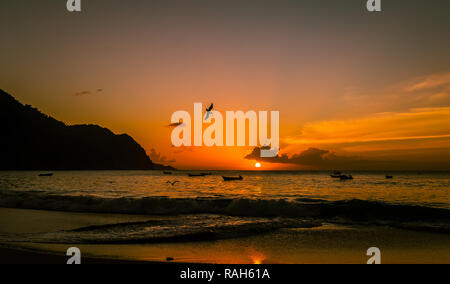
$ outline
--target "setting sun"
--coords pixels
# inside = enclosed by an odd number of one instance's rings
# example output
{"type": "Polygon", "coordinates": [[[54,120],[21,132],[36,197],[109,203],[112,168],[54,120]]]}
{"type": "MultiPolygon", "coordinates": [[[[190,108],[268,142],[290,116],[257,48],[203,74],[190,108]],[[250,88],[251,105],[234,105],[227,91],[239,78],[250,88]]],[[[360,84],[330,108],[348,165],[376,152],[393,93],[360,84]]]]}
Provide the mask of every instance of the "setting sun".
{"type": "Polygon", "coordinates": [[[261,162],[260,164],[259,162],[255,164],[256,169],[257,168],[261,168],[261,162]]]}

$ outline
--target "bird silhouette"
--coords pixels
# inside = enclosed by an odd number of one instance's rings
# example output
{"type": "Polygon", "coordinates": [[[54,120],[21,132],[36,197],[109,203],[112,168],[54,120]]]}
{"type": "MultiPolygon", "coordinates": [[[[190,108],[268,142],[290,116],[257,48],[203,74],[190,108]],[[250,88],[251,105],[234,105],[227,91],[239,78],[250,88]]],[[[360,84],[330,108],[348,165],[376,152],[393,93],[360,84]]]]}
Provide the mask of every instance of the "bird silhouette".
{"type": "Polygon", "coordinates": [[[205,116],[205,121],[209,119],[210,116],[212,116],[212,111],[214,107],[214,105],[212,102],[211,104],[207,109],[206,107],[206,112],[207,112],[205,116]]]}
{"type": "Polygon", "coordinates": [[[177,123],[172,123],[166,126],[169,127],[173,127],[182,126],[183,124],[183,122],[175,122],[177,123]]]}
{"type": "Polygon", "coordinates": [[[168,183],[172,185],[173,186],[180,181],[176,180],[172,182],[170,181],[165,182],[168,183]]]}

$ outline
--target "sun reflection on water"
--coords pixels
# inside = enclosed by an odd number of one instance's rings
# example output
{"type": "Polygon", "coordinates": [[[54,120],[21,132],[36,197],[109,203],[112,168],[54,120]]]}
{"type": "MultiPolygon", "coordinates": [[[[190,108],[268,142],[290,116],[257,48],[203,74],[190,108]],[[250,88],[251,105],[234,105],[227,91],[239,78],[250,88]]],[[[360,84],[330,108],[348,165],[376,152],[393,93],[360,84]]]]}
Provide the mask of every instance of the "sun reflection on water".
{"type": "Polygon", "coordinates": [[[250,250],[249,254],[253,264],[262,264],[267,257],[266,256],[264,253],[252,247],[250,250]]]}

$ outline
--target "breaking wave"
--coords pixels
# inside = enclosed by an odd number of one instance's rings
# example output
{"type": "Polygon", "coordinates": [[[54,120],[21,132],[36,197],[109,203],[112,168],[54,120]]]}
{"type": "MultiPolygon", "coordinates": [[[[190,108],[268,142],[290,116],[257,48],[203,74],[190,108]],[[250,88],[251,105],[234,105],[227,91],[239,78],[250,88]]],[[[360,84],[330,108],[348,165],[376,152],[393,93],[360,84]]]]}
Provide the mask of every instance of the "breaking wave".
{"type": "Polygon", "coordinates": [[[310,217],[328,219],[338,217],[359,221],[382,220],[407,221],[426,221],[431,220],[450,221],[450,209],[439,208],[354,199],[338,201],[329,201],[321,199],[300,198],[290,201],[282,199],[276,200],[238,198],[239,199],[213,198],[170,198],[166,197],[122,198],[105,198],[93,196],[74,196],[50,194],[42,191],[7,191],[0,191],[0,207],[31,209],[76,212],[160,215],[201,214],[217,214],[230,216],[253,217],[310,217]]]}
{"type": "Polygon", "coordinates": [[[194,216],[190,215],[188,216],[181,216],[175,219],[165,219],[142,222],[110,224],[105,225],[85,227],[72,230],[45,233],[10,235],[4,237],[10,240],[12,236],[15,242],[49,243],[60,244],[138,244],[203,241],[234,238],[243,237],[265,233],[284,228],[308,228],[321,226],[321,223],[304,220],[283,219],[283,218],[272,219],[256,218],[243,218],[215,215],[204,215],[194,216]]]}
{"type": "Polygon", "coordinates": [[[329,201],[321,199],[299,198],[291,201],[283,200],[204,198],[180,198],[156,197],[134,198],[105,198],[93,196],[72,196],[51,194],[41,191],[0,191],[0,207],[75,212],[131,214],[151,215],[163,217],[177,215],[177,217],[138,223],[112,224],[66,231],[27,236],[28,241],[67,243],[146,243],[208,240],[239,237],[262,233],[284,228],[296,228],[320,226],[324,222],[355,225],[359,224],[384,225],[405,229],[450,234],[450,209],[389,203],[352,199],[354,200],[329,201]]]}

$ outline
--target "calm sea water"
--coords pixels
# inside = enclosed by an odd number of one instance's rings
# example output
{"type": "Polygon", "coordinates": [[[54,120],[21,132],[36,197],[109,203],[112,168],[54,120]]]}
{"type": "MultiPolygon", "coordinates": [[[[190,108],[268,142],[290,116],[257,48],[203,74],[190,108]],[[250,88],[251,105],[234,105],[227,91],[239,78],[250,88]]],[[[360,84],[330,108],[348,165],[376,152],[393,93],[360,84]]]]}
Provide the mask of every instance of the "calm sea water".
{"type": "Polygon", "coordinates": [[[0,172],[0,190],[23,191],[42,191],[48,193],[61,195],[82,196],[86,195],[107,198],[118,198],[125,197],[132,198],[155,197],[182,198],[225,198],[236,199],[240,198],[253,199],[279,199],[294,200],[301,198],[321,199],[331,201],[357,199],[362,200],[377,201],[445,208],[450,209],[450,173],[442,172],[425,173],[407,172],[389,173],[394,175],[394,179],[390,180],[385,178],[386,173],[376,172],[366,172],[354,173],[355,180],[343,181],[331,178],[329,172],[225,172],[213,171],[211,176],[199,177],[187,177],[188,172],[175,172],[171,175],[165,175],[159,171],[69,171],[65,172],[55,172],[53,177],[38,177],[39,172],[0,172]],[[243,175],[244,180],[228,182],[222,180],[222,175],[231,176],[243,175]],[[168,183],[178,181],[173,185],[168,183]]]}

